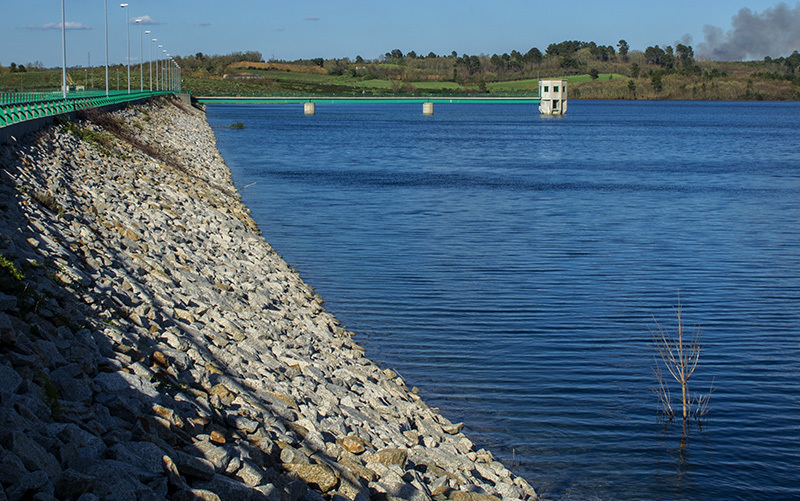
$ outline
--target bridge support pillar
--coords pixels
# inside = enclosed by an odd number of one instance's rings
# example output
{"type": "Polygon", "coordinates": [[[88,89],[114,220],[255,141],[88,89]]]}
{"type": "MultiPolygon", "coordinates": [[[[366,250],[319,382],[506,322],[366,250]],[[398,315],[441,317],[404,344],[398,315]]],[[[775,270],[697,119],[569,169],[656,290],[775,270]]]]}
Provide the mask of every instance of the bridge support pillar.
{"type": "Polygon", "coordinates": [[[307,102],[305,103],[304,104],[304,114],[307,115],[315,115],[315,103],[311,102],[307,102]]]}
{"type": "Polygon", "coordinates": [[[424,102],[423,105],[423,115],[430,116],[434,115],[434,103],[432,102],[424,102]]]}

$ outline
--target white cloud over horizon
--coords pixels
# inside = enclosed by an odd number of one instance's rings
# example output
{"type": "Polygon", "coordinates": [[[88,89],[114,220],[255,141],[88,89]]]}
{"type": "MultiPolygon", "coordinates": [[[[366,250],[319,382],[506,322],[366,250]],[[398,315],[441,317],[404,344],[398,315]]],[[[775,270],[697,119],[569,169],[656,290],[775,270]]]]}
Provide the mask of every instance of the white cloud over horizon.
{"type": "MultiPolygon", "coordinates": [[[[25,29],[30,30],[61,30],[62,26],[62,23],[47,23],[41,26],[31,25],[26,26],[25,29]]],[[[79,22],[65,22],[65,30],[92,30],[93,28],[87,25],[85,25],[79,22]]]]}
{"type": "Polygon", "coordinates": [[[151,16],[147,15],[144,16],[130,17],[130,24],[136,24],[136,19],[141,20],[141,24],[146,25],[159,25],[164,24],[153,19],[151,16]]]}

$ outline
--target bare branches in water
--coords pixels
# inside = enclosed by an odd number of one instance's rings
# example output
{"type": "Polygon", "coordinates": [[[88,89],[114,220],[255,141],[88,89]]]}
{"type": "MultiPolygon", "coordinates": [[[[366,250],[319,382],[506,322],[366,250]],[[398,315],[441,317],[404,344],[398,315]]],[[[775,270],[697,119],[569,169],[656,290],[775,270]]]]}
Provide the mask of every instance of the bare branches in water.
{"type": "Polygon", "coordinates": [[[713,382],[707,393],[691,395],[689,382],[698,365],[702,346],[700,342],[701,330],[699,326],[695,326],[691,332],[687,332],[683,322],[682,313],[682,306],[679,299],[678,304],[674,309],[677,319],[676,331],[670,332],[659,324],[654,317],[655,328],[649,328],[653,339],[653,347],[656,353],[654,373],[658,382],[658,387],[653,389],[658,397],[660,405],[660,412],[670,421],[678,414],[673,406],[670,383],[673,379],[680,387],[680,411],[684,425],[692,418],[699,421],[708,415],[710,395],[713,391],[713,382]],[[665,380],[663,367],[672,378],[665,380]]]}

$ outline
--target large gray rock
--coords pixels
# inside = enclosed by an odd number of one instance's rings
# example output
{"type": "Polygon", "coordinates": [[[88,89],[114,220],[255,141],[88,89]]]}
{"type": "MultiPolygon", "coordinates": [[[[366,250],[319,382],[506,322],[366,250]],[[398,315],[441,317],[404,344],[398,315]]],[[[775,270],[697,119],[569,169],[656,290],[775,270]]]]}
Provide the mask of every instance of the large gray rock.
{"type": "Polygon", "coordinates": [[[199,479],[206,480],[211,479],[215,473],[215,464],[207,459],[194,456],[178,450],[174,459],[180,474],[199,479]]]}
{"type": "Polygon", "coordinates": [[[0,484],[8,486],[11,485],[28,473],[28,471],[20,458],[14,453],[7,451],[2,451],[0,454],[0,484]]]}
{"type": "Polygon", "coordinates": [[[14,368],[4,364],[0,364],[0,398],[2,398],[2,394],[11,394],[16,393],[22,383],[23,379],[14,368]]]}
{"type": "Polygon", "coordinates": [[[32,499],[36,496],[46,496],[52,498],[54,492],[54,488],[45,472],[40,470],[23,476],[6,490],[6,495],[10,501],[18,501],[26,499],[32,499]]]}
{"type": "Polygon", "coordinates": [[[215,493],[219,497],[220,501],[243,501],[268,499],[265,494],[242,483],[225,476],[217,474],[212,479],[195,484],[197,488],[215,493]]]}
{"type": "Polygon", "coordinates": [[[62,469],[57,458],[32,439],[25,433],[17,431],[10,434],[7,441],[3,444],[7,449],[18,457],[27,470],[33,472],[41,470],[45,472],[50,479],[56,479],[61,473],[62,469]]]}
{"type": "Polygon", "coordinates": [[[94,381],[98,385],[98,389],[109,394],[121,395],[144,401],[148,403],[154,403],[158,402],[160,398],[160,394],[152,383],[146,379],[138,375],[120,371],[112,373],[102,373],[98,374],[94,381]]]}
{"type": "Polygon", "coordinates": [[[66,469],[61,475],[55,485],[55,489],[61,499],[77,499],[86,493],[92,492],[97,484],[97,480],[94,476],[72,469],[66,469]]]}

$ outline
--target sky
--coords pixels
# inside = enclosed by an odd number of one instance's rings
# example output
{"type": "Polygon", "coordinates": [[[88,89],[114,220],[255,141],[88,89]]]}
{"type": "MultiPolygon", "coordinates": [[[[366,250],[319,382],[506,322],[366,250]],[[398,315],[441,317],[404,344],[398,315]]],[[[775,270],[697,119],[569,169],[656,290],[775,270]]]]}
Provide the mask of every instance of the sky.
{"type": "MultiPolygon", "coordinates": [[[[299,0],[275,2],[260,0],[129,0],[129,8],[121,8],[119,2],[108,2],[109,56],[111,64],[126,62],[126,27],[130,27],[131,62],[149,61],[150,38],[158,38],[152,48],[161,43],[171,55],[226,54],[236,51],[260,51],[265,59],[294,60],[304,58],[376,58],[396,48],[406,52],[446,54],[500,54],[514,50],[525,52],[534,46],[544,51],[550,43],[572,40],[594,41],[602,45],[615,45],[624,38],[633,50],[643,50],[649,45],[693,44],[698,55],[715,59],[761,59],[766,55],[780,57],[800,49],[800,2],[769,0],[492,0],[407,0],[400,2],[381,2],[374,0],[299,0]],[[133,22],[141,17],[141,26],[133,22]]],[[[46,67],[61,67],[61,3],[57,0],[0,0],[3,4],[0,20],[0,65],[41,63],[46,67]]],[[[65,0],[68,67],[105,64],[104,0],[65,0]]]]}

